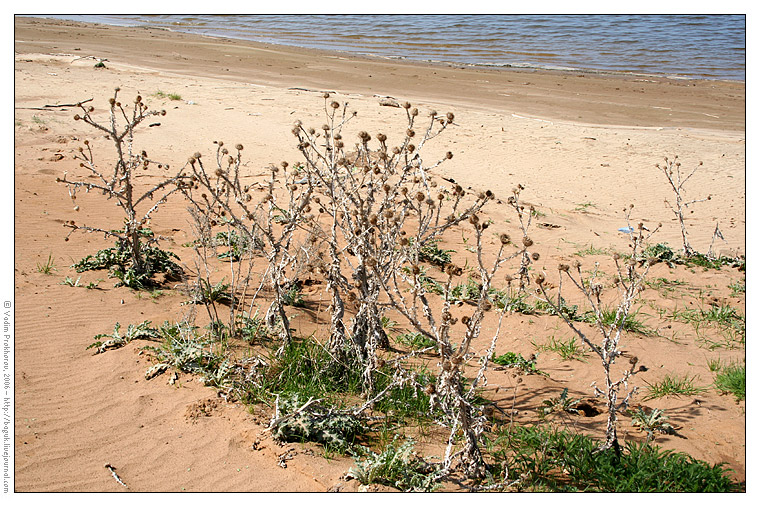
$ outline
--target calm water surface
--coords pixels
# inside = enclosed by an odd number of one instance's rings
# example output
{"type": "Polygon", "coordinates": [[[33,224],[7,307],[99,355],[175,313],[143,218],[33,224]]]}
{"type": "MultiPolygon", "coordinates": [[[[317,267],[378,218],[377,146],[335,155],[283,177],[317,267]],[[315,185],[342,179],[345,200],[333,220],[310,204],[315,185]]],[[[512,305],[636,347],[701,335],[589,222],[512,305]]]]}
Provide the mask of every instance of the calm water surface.
{"type": "Polygon", "coordinates": [[[741,15],[120,15],[74,16],[51,16],[52,17],[127,26],[152,26],[185,32],[392,58],[493,66],[511,66],[625,72],[707,79],[745,80],[745,16],[741,15]]]}

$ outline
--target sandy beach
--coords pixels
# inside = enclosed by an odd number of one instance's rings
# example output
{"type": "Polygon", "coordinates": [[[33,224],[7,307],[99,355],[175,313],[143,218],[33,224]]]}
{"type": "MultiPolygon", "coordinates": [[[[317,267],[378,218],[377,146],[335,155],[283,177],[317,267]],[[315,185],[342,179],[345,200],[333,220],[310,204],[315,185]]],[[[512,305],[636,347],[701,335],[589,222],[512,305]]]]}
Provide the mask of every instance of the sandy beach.
{"type": "MultiPolygon", "coordinates": [[[[127,98],[140,93],[150,106],[168,113],[140,131],[136,140],[152,157],[179,169],[195,151],[212,156],[215,141],[244,144],[246,177],[262,176],[270,164],[301,159],[291,130],[296,120],[318,128],[324,115],[324,91],[357,112],[357,126],[369,132],[403,132],[403,109],[381,105],[381,100],[408,101],[423,111],[453,112],[454,125],[425,147],[432,161],[450,150],[454,157],[436,169],[438,176],[473,191],[489,190],[505,198],[518,183],[524,185],[523,198],[538,210],[534,239],[541,251],[541,268],[555,273],[557,264],[579,258],[591,266],[605,249],[625,250],[623,208],[635,203],[636,219],[653,228],[662,223],[655,242],[681,247],[680,226],[666,203],[674,195],[655,164],[676,154],[686,167],[703,164],[686,185],[688,199],[711,198],[694,205],[688,221],[690,242],[699,252],[708,252],[717,224],[723,236],[713,246],[720,255],[734,256],[746,253],[745,83],[676,79],[650,76],[483,68],[374,59],[144,28],[127,28],[20,17],[15,20],[14,212],[15,288],[15,491],[124,491],[103,464],[111,463],[131,491],[358,491],[358,483],[342,479],[354,460],[337,454],[327,459],[318,444],[276,444],[265,431],[268,415],[222,399],[187,374],[168,385],[166,375],[147,382],[143,374],[149,363],[138,342],[97,356],[86,348],[97,333],[110,333],[115,323],[161,322],[182,317],[186,295],[170,286],[157,295],[114,287],[103,272],[83,272],[82,282],[98,282],[96,291],[60,284],[65,277],[79,277],[70,264],[112,243],[97,234],[73,234],[68,242],[62,223],[71,220],[119,229],[122,219],[112,203],[96,195],[80,196],[78,212],[57,177],[82,172],[73,155],[87,138],[100,162],[108,163],[111,147],[101,134],[73,119],[77,102],[90,100],[97,111],[105,111],[116,86],[127,98]],[[37,268],[51,257],[57,271],[46,275],[37,268]]],[[[684,375],[707,387],[714,381],[708,360],[743,360],[742,345],[704,347],[724,336],[719,328],[701,328],[666,318],[676,308],[730,305],[745,315],[745,296],[728,287],[744,281],[744,273],[728,267],[715,271],[657,264],[648,277],[679,281],[674,292],[651,286],[645,293],[640,314],[653,335],[631,335],[624,348],[649,368],[634,381],[643,388],[669,374],[684,375]]],[[[657,444],[711,463],[726,462],[739,482],[745,480],[745,404],[710,387],[697,395],[636,402],[667,410],[679,434],[657,436],[657,444]]],[[[543,400],[567,387],[576,397],[591,397],[590,382],[600,377],[592,362],[565,361],[549,352],[540,354],[538,366],[550,376],[527,376],[516,406],[527,422],[543,400]]],[[[535,353],[534,343],[571,335],[554,318],[515,315],[495,352],[535,353]]],[[[166,240],[161,244],[190,266],[192,231],[185,204],[178,196],[160,209],[150,227],[166,240]]],[[[514,403],[510,375],[493,371],[488,385],[511,387],[494,396],[506,406],[514,403]]],[[[604,434],[604,415],[576,422],[584,432],[597,437],[604,434]]],[[[320,320],[303,311],[294,321],[295,328],[320,334],[320,320]]],[[[625,418],[621,435],[640,441],[644,435],[625,418]]],[[[163,174],[150,170],[136,178],[145,187],[159,181],[163,174]]],[[[499,227],[508,220],[507,210],[495,207],[490,217],[499,227]]],[[[328,301],[327,293],[315,289],[310,298],[328,301]]],[[[456,238],[447,247],[461,250],[464,244],[456,238]]],[[[434,436],[423,444],[436,453],[434,436]]]]}

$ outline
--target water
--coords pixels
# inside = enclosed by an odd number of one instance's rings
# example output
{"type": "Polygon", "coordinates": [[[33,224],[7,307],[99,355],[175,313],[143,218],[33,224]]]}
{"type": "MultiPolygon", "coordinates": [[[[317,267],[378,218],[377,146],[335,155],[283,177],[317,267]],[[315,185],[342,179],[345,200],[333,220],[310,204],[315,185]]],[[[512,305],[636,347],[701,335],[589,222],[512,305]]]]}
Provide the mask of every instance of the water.
{"type": "Polygon", "coordinates": [[[97,16],[56,16],[52,17],[127,26],[154,26],[184,32],[384,57],[474,65],[527,67],[639,73],[705,79],[745,80],[745,16],[740,15],[312,15],[101,15],[97,16]]]}

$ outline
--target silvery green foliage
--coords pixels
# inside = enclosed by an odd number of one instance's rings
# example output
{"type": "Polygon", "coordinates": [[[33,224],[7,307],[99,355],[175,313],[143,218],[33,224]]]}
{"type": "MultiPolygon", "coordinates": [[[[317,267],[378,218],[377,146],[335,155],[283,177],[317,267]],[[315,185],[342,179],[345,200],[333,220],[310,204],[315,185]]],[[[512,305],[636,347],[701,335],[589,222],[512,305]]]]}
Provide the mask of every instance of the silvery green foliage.
{"type": "Polygon", "coordinates": [[[93,348],[97,348],[96,353],[102,353],[109,349],[122,347],[134,339],[144,339],[158,337],[158,331],[150,327],[151,321],[145,321],[137,325],[129,324],[124,336],[120,336],[120,323],[116,323],[112,334],[99,334],[94,337],[94,342],[86,348],[88,349],[93,348]],[[103,342],[101,338],[109,338],[103,342]]]}
{"type": "Polygon", "coordinates": [[[359,480],[363,485],[376,483],[392,486],[405,492],[428,492],[434,490],[437,486],[435,480],[438,469],[418,457],[414,451],[414,440],[408,439],[398,446],[395,440],[379,454],[371,451],[364,459],[355,461],[356,466],[350,469],[346,476],[359,480]]]}
{"type": "Polygon", "coordinates": [[[643,408],[639,408],[637,412],[632,417],[632,425],[638,427],[647,433],[647,440],[654,440],[654,433],[658,432],[666,434],[673,434],[674,430],[673,426],[667,422],[670,418],[664,414],[664,410],[654,408],[647,414],[643,408]]]}
{"type": "Polygon", "coordinates": [[[327,447],[339,449],[347,449],[351,447],[355,436],[362,431],[363,425],[358,417],[348,414],[338,412],[333,409],[317,403],[305,402],[298,394],[278,399],[278,417],[273,421],[272,434],[275,439],[283,441],[310,441],[320,443],[327,447]]]}
{"type": "Polygon", "coordinates": [[[157,347],[146,347],[145,349],[153,352],[157,363],[146,371],[146,379],[152,378],[171,368],[188,373],[203,375],[206,383],[218,386],[222,385],[231,368],[230,364],[219,355],[212,350],[212,343],[197,335],[194,327],[183,323],[173,324],[166,323],[158,330],[164,341],[157,347]]]}

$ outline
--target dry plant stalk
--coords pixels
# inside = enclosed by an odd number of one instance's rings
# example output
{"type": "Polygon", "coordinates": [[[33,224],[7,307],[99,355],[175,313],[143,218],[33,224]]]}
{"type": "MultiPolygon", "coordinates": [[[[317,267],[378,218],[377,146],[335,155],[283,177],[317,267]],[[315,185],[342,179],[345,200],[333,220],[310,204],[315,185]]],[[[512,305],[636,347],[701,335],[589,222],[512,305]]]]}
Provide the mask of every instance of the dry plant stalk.
{"type": "MultiPolygon", "coordinates": [[[[675,206],[666,200],[666,202],[676,217],[679,223],[682,237],[684,256],[691,257],[699,253],[691,247],[687,239],[688,234],[685,222],[686,218],[686,212],[689,206],[699,202],[703,202],[711,199],[710,195],[705,198],[686,201],[684,197],[684,185],[696,172],[703,164],[701,160],[688,174],[682,173],[681,164],[677,155],[671,160],[665,157],[662,167],[659,163],[655,165],[666,177],[675,195],[675,206]]],[[[719,230],[716,225],[716,233],[713,237],[713,242],[719,230]]]]}
{"type": "Polygon", "coordinates": [[[122,104],[118,99],[120,89],[116,87],[113,97],[109,99],[109,124],[99,123],[93,116],[95,108],[78,102],[83,114],[74,116],[74,120],[80,120],[102,132],[113,142],[116,152],[112,173],[102,169],[96,164],[92,148],[88,140],[84,140],[85,147],[81,147],[75,156],[80,162],[80,167],[90,170],[90,178],[94,177],[95,181],[82,179],[71,179],[67,173],[55,180],[66,185],[76,212],[80,209],[76,202],[78,191],[89,192],[93,190],[101,192],[107,199],[114,199],[125,215],[123,231],[80,225],[73,220],[65,222],[64,226],[71,229],[65,240],[76,230],[102,233],[106,237],[116,238],[120,245],[130,253],[133,270],[139,274],[144,272],[142,253],[143,244],[155,243],[156,238],[143,238],[140,230],[148,224],[152,214],[164,203],[170,195],[181,188],[185,179],[182,169],[173,176],[167,177],[141,194],[135,191],[134,181],[139,169],[146,170],[154,163],[160,169],[168,171],[170,167],[150,159],[144,150],[139,152],[133,147],[135,130],[144,120],[157,115],[166,115],[165,110],[151,112],[138,94],[131,105],[122,104]],[[154,199],[155,194],[161,195],[158,199],[154,199]]]}
{"type": "MultiPolygon", "coordinates": [[[[488,191],[479,195],[474,204],[466,209],[467,220],[474,230],[476,262],[475,270],[479,276],[479,292],[473,303],[473,310],[458,318],[453,316],[451,306],[455,280],[464,275],[461,267],[451,264],[445,267],[446,278],[443,284],[440,311],[436,311],[426,292],[419,267],[420,245],[425,244],[416,237],[397,252],[389,279],[380,278],[392,306],[417,332],[437,342],[440,371],[435,383],[426,387],[426,391],[431,397],[431,409],[436,405],[441,408],[445,416],[444,424],[451,429],[448,443],[439,477],[443,477],[451,472],[457,459],[467,476],[474,479],[486,477],[487,470],[479,445],[480,437],[485,428],[486,419],[473,403],[476,387],[486,384],[485,373],[499,336],[503,319],[509,310],[507,305],[499,313],[498,322],[488,349],[480,356],[472,351],[472,342],[479,337],[485,313],[492,309],[491,294],[495,277],[502,266],[511,260],[520,258],[521,269],[539,257],[530,255],[527,248],[533,244],[529,239],[516,246],[507,234],[499,234],[499,248],[492,261],[486,262],[483,250],[483,235],[490,223],[482,221],[476,211],[495,196],[488,191]],[[464,382],[464,370],[471,363],[479,363],[477,373],[467,388],[464,382]],[[459,437],[465,438],[462,447],[454,452],[455,443],[459,437]],[[461,331],[454,327],[460,322],[463,327],[461,331]]],[[[517,190],[510,203],[519,214],[522,208],[517,190]]],[[[529,221],[521,225],[525,240],[528,236],[529,221]]],[[[424,214],[412,215],[417,221],[424,222],[424,214]]],[[[453,192],[463,195],[461,187],[456,187],[453,192]]],[[[455,218],[450,223],[459,221],[455,218]]]]}
{"type": "Polygon", "coordinates": [[[597,450],[601,452],[611,448],[619,455],[620,449],[617,437],[617,426],[618,412],[626,409],[637,388],[628,388],[628,380],[642,369],[637,369],[638,357],[630,358],[628,366],[621,371],[613,372],[612,366],[622,354],[620,342],[625,332],[625,326],[633,305],[644,287],[644,282],[650,268],[649,260],[641,258],[646,244],[651,236],[656,233],[660,226],[645,235],[644,223],[639,223],[635,231],[630,225],[632,205],[624,210],[630,233],[630,256],[626,262],[617,252],[613,257],[617,272],[614,283],[618,291],[618,301],[614,319],[610,325],[603,316],[604,304],[602,300],[603,284],[597,282],[597,272],[596,267],[589,278],[584,278],[580,261],[576,260],[572,268],[566,264],[559,264],[559,283],[555,299],[548,293],[545,277],[542,273],[536,274],[535,281],[547,302],[581,340],[598,356],[604,371],[604,388],[600,389],[595,383],[593,384],[595,395],[605,397],[608,416],[605,441],[597,450]],[[564,276],[568,278],[577,289],[581,292],[593,311],[595,326],[601,336],[601,341],[597,342],[571,320],[563,310],[564,302],[562,295],[563,281],[564,276]],[[622,389],[626,391],[622,401],[618,401],[622,389]]]}
{"type": "Polygon", "coordinates": [[[314,266],[326,278],[331,296],[332,319],[330,347],[337,356],[349,350],[366,365],[365,376],[366,388],[372,392],[372,372],[376,368],[378,348],[387,348],[390,344],[381,322],[386,307],[381,301],[382,288],[400,266],[399,260],[411,244],[419,246],[439,236],[447,229],[465,220],[484,205],[488,199],[485,195],[467,209],[458,211],[465,193],[459,186],[453,194],[448,215],[444,214],[446,196],[438,190],[430,171],[454,156],[449,152],[429,167],[424,164],[421,151],[426,143],[443,132],[453,122],[454,114],[442,116],[432,111],[425,120],[419,121],[419,111],[408,103],[404,104],[406,120],[403,136],[394,147],[385,133],[376,134],[377,146],[371,146],[372,136],[365,131],[358,132],[358,140],[349,148],[343,134],[347,124],[356,117],[356,113],[348,113],[348,103],[341,104],[324,94],[326,122],[319,131],[297,123],[293,130],[305,159],[304,178],[313,182],[315,190],[313,201],[318,208],[322,240],[326,246],[326,255],[314,266]],[[346,301],[358,306],[349,330],[343,323],[346,301]],[[411,226],[409,217],[416,217],[411,226]]]}
{"type": "MultiPolygon", "coordinates": [[[[196,152],[187,162],[193,184],[182,189],[201,221],[207,220],[211,227],[225,226],[228,239],[234,233],[244,239],[247,250],[265,257],[266,267],[259,280],[258,287],[251,287],[252,256],[244,255],[245,264],[231,259],[229,266],[233,299],[239,299],[238,309],[248,306],[248,315],[252,315],[253,305],[258,294],[267,286],[272,292],[273,298],[265,317],[268,327],[279,330],[285,347],[293,339],[285,307],[285,295],[297,281],[297,276],[311,257],[313,229],[315,225],[310,203],[314,187],[309,179],[302,179],[297,170],[289,171],[286,161],[279,167],[271,166],[269,180],[262,184],[244,184],[240,173],[242,145],[236,144],[234,156],[219,140],[213,169],[207,168],[200,153],[196,152]],[[264,189],[263,197],[255,200],[252,194],[255,189],[264,189]]],[[[234,330],[234,300],[231,309],[230,325],[234,330]]],[[[207,260],[201,259],[201,263],[207,270],[207,260]]]]}

